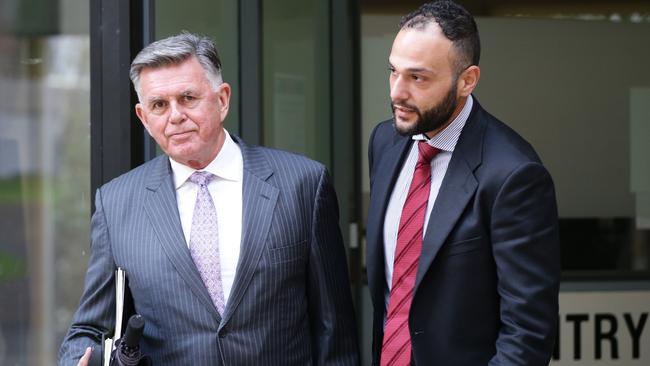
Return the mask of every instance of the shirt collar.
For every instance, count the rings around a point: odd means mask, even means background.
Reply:
[[[225,137],[223,145],[217,156],[201,171],[207,171],[223,179],[233,181],[238,181],[242,178],[243,165],[243,161],[240,148],[233,140],[227,131],[224,128]],[[170,157],[169,159],[173,174],[175,190],[181,187],[196,170],[183,164],[177,162]]]
[[[473,105],[473,98],[471,94],[467,99],[461,111],[455,119],[444,129],[430,139],[429,139],[423,134],[414,135],[412,138],[415,140],[425,140],[429,145],[444,151],[453,152],[461,132],[471,112]]]

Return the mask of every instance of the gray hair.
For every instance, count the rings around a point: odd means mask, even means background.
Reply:
[[[185,31],[180,34],[156,41],[148,45],[139,52],[131,64],[130,71],[130,78],[138,95],[139,100],[141,91],[139,83],[140,75],[143,69],[148,68],[157,68],[180,64],[187,60],[192,56],[196,57],[198,61],[206,72],[206,76],[215,91],[223,82],[221,71],[221,61],[215,44],[210,38],[199,36]]]

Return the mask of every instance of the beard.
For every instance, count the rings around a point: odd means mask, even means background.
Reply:
[[[394,124],[397,132],[403,136],[411,136],[425,133],[436,130],[448,122],[456,108],[458,103],[456,97],[457,88],[455,81],[441,102],[428,109],[423,112],[416,106],[403,103],[397,104],[401,107],[407,108],[415,112],[417,116],[416,122],[412,123],[404,122],[399,124],[395,115],[395,107],[396,103],[391,102],[391,108],[393,112],[394,120]]]

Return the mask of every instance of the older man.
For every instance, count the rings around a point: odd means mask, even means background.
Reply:
[[[126,270],[135,310],[144,317],[146,324],[141,344],[142,351],[151,357],[155,365],[354,365],[358,363],[357,341],[344,250],[338,225],[337,201],[325,168],[320,164],[294,154],[248,145],[223,129],[223,122],[228,113],[231,90],[222,80],[219,56],[211,40],[184,33],[151,44],[141,51],[131,65],[131,78],[140,100],[135,112],[165,154],[111,181],[96,192],[96,211],[92,219],[92,252],[81,302],[59,354],[60,364],[85,364],[90,356],[89,349],[114,322],[114,270],[119,266]]]

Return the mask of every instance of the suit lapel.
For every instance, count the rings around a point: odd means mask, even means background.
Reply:
[[[367,228],[374,228],[374,231],[368,233],[369,246],[367,246],[368,254],[368,261],[367,266],[369,286],[377,306],[383,303],[385,276],[384,265],[384,250],[383,229],[385,214],[392,190],[399,174],[404,160],[412,144],[413,140],[408,137],[403,137],[395,133],[392,146],[390,146],[388,151],[381,154],[381,159],[375,171],[373,172],[374,180],[371,199],[370,201]]]
[[[481,109],[478,103],[474,98],[474,107],[465,125],[457,143],[435,202],[431,212],[429,221],[426,231],[416,277],[415,290],[416,292],[424,275],[432,263],[435,257],[476,191],[478,184],[473,172],[481,164],[483,145],[483,138],[485,122],[481,116]]]
[[[177,205],[170,164],[167,156],[157,157],[158,165],[146,184],[147,194],[144,205],[145,211],[161,244],[164,252],[179,274],[193,292],[205,306],[208,311],[220,321],[220,317],[200,276],[192,259],[183,234]]]
[[[243,182],[242,233],[240,255],[232,290],[226,306],[220,328],[225,326],[241,301],[250,282],[263,252],[266,247],[266,240],[279,194],[279,189],[267,182],[273,172],[266,159],[265,155],[260,149],[248,146],[237,137],[232,136],[236,143],[238,143],[242,151],[244,166]]]

